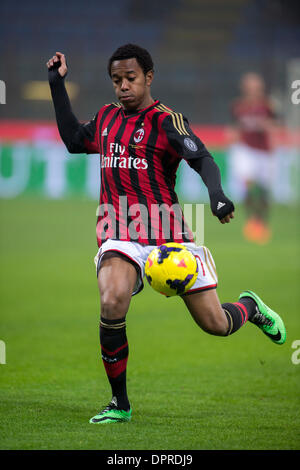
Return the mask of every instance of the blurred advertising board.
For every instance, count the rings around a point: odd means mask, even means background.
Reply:
[[[70,155],[61,140],[55,123],[39,123],[23,121],[0,121],[0,198],[12,198],[22,195],[35,195],[39,197],[59,198],[75,196],[84,196],[94,199],[98,198],[100,186],[100,174],[99,155]],[[286,129],[279,129],[274,138],[272,190],[274,200],[281,203],[290,203],[299,201],[299,163],[300,157],[299,142],[295,142],[295,136],[287,135]],[[205,144],[212,154],[220,167],[224,189],[238,202],[243,196],[243,190],[239,182],[233,179],[230,161],[230,143],[225,126],[193,126],[193,130]],[[189,202],[208,201],[206,189],[199,176],[183,161],[178,170],[176,187],[180,199]]]

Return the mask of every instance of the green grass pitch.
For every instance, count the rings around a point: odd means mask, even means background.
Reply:
[[[292,341],[300,340],[299,295],[299,208],[274,207],[272,214],[273,241],[265,246],[252,245],[242,239],[241,230],[244,217],[242,208],[238,208],[232,224],[223,226],[211,215],[208,206],[205,213],[205,243],[210,249],[216,262],[219,278],[218,294],[222,302],[236,301],[240,292],[247,288],[254,290],[283,317],[287,328],[287,343],[282,346],[275,345],[254,326],[249,323],[233,336],[226,338],[210,336],[197,327],[178,298],[166,299],[145,286],[144,291],[133,299],[127,319],[130,354],[128,365],[128,388],[133,410],[131,423],[103,426],[90,425],[88,419],[111,399],[100,355],[98,336],[99,303],[93,258],[96,251],[95,234],[96,202],[77,200],[52,201],[23,198],[0,202],[1,224],[1,304],[0,337],[6,344],[6,364],[0,364],[1,449],[149,449],[300,449],[300,366],[292,363]]]

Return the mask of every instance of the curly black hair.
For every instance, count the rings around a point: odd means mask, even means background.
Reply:
[[[124,60],[132,58],[135,58],[142,69],[144,73],[144,75],[151,70],[153,71],[154,69],[152,58],[149,52],[145,49],[137,45],[128,43],[122,46],[117,49],[110,58],[108,62],[108,72],[111,77],[111,66],[113,61],[120,60]]]

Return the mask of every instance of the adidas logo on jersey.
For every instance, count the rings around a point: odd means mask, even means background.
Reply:
[[[225,207],[226,203],[223,203],[219,201],[217,205],[217,210],[220,210],[224,205]]]
[[[107,128],[105,128],[102,133],[102,136],[107,136],[108,135]]]

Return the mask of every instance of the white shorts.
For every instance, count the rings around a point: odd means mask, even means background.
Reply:
[[[269,190],[272,181],[273,171],[273,159],[271,153],[250,147],[244,144],[234,144],[229,151],[231,176],[236,185],[239,181],[244,187],[247,181],[254,181]]]
[[[111,240],[109,239],[102,244],[94,259],[97,276],[99,271],[103,254],[108,251],[114,251],[126,256],[136,266],[138,274],[137,281],[132,296],[138,293],[144,288],[143,280],[145,273],[145,264],[149,254],[157,246],[151,245],[142,245],[136,242],[127,241]],[[183,245],[192,252],[196,259],[198,264],[198,276],[192,288],[183,295],[186,295],[202,291],[216,288],[218,280],[214,261],[209,249],[204,246],[197,246],[193,243],[184,243]]]

